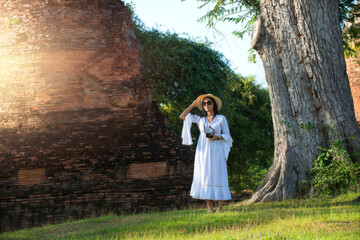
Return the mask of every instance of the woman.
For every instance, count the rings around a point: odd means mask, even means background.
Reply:
[[[191,123],[195,123],[199,126],[200,134],[195,155],[194,174],[190,194],[193,198],[206,200],[208,212],[212,212],[212,201],[218,201],[218,205],[217,212],[222,212],[223,201],[232,199],[228,185],[228,179],[226,163],[230,149],[232,145],[232,138],[231,138],[226,117],[217,113],[222,107],[221,99],[211,94],[205,94],[200,96],[179,116],[184,122],[182,133],[183,144],[189,145],[193,144],[190,132]],[[193,115],[189,112],[195,107],[197,107],[203,112],[199,115]]]

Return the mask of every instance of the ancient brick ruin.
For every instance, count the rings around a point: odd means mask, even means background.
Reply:
[[[0,0],[0,189],[0,231],[6,231],[111,212],[117,213],[180,207],[188,204],[193,165],[194,152],[191,147],[182,146],[179,138],[167,128],[166,120],[152,101],[152,92],[147,80],[141,78],[137,46],[129,11],[120,0]]]
[[[347,60],[346,58],[347,71],[349,79],[354,105],[356,118],[360,125],[360,58],[357,59],[353,58],[348,58]]]

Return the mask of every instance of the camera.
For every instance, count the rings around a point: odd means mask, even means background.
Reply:
[[[213,138],[214,133],[215,135],[215,131],[209,124],[209,127],[211,131],[212,132],[206,132],[205,127],[205,122],[204,125],[204,131],[206,135],[206,138]]]

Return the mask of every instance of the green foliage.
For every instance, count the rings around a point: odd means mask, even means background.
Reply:
[[[255,63],[257,62],[256,58],[256,54],[254,49],[249,49],[248,52],[248,62],[251,63]]]
[[[229,79],[228,86],[226,90],[226,95],[228,102],[229,111],[226,115],[231,125],[231,132],[234,139],[233,146],[230,153],[229,160],[229,182],[232,189],[238,191],[245,188],[252,189],[256,189],[266,175],[267,169],[271,166],[273,155],[273,128],[271,118],[271,113],[270,100],[268,90],[256,85],[254,77],[250,77],[246,78],[235,75]]]
[[[337,195],[350,190],[354,190],[358,188],[360,184],[360,165],[357,163],[352,161],[349,156],[348,156],[344,147],[344,142],[340,140],[335,140],[332,144],[331,148],[327,149],[328,148],[319,147],[322,152],[314,162],[314,165],[311,171],[311,177],[312,179],[311,184],[315,189],[318,194]]]
[[[235,74],[222,54],[212,49],[210,42],[198,42],[188,38],[180,37],[176,34],[168,32],[164,33],[154,29],[147,29],[135,15],[136,31],[143,78],[149,80],[153,88],[154,99],[159,105],[161,110],[168,118],[168,126],[180,137],[183,123],[179,116],[200,94],[211,93],[221,98],[224,104],[220,112],[227,117],[234,142],[229,158],[229,177],[231,190],[255,189],[271,164],[273,155],[273,138],[269,92],[255,83],[254,77],[245,77]],[[193,126],[192,131],[193,137],[198,136],[198,129]],[[195,108],[193,114],[200,113]]]
[[[347,144],[345,140],[336,139],[338,140],[333,141],[329,149],[319,146],[318,149],[322,151],[314,161],[314,165],[309,174],[310,181],[304,180],[300,186],[298,186],[298,196],[303,197],[307,195],[311,187],[314,187],[315,194],[322,195],[337,195],[349,191],[358,190],[360,183],[360,164],[351,158],[359,154],[359,153],[351,144]],[[333,127],[333,123],[331,120],[329,124],[316,124],[309,122],[299,124],[282,120],[281,123],[282,124],[289,128],[301,128],[305,130],[322,129],[329,132],[329,134],[335,138],[339,138],[338,134]],[[355,141],[355,136],[350,139]]]
[[[223,90],[226,86],[227,76],[233,73],[229,66],[228,62],[221,53],[213,50],[205,43],[199,43],[189,39],[181,38],[176,34],[168,32],[164,33],[157,30],[140,29],[136,31],[139,44],[142,74],[145,79],[149,80],[153,88],[154,100],[160,104],[162,110],[166,113],[169,118],[169,125],[179,136],[182,128],[182,122],[179,118],[179,111],[186,108],[191,103],[195,100],[198,95],[206,93],[212,93],[223,98]]]
[[[204,16],[199,19],[200,22],[206,22],[208,27],[216,28],[216,22],[233,22],[237,24],[241,23],[243,27],[241,31],[234,31],[233,34],[241,38],[246,34],[250,34],[254,26],[255,22],[259,16],[260,12],[260,0],[197,0],[203,3],[199,8],[203,8],[203,7],[211,5],[211,10],[207,12]]]
[[[242,39],[246,35],[250,35],[254,27],[254,25],[260,14],[260,0],[196,0],[202,4],[198,8],[209,7],[210,9],[204,16],[199,19],[200,22],[206,22],[206,26],[216,29],[216,22],[232,22],[236,24],[241,24],[240,30],[233,31],[234,35]],[[360,5],[358,4],[359,0],[339,0],[339,21],[340,25],[343,30],[343,42],[344,52],[346,57],[353,56],[358,56],[360,45],[359,39],[360,35],[360,28],[359,24],[355,24],[355,20],[360,18]],[[254,62],[254,54],[251,51],[248,58],[249,62]]]
[[[360,4],[355,3],[359,1],[347,0],[340,0],[339,9],[340,25],[343,31],[342,39],[343,41],[344,53],[346,58],[351,57],[355,57],[359,55],[360,49],[360,40],[359,42],[360,34],[360,23],[355,21],[360,19]]]
[[[206,27],[212,28],[216,30],[216,32],[221,33],[221,31],[218,31],[216,27],[216,23],[221,22],[232,22],[236,24],[241,24],[241,26],[238,30],[234,30],[232,33],[237,37],[241,39],[246,35],[250,35],[260,14],[260,0],[196,0],[202,3],[198,8],[210,7],[210,10],[203,16],[197,21],[202,22],[206,22]],[[255,52],[251,48],[249,51],[248,62],[256,63],[256,56]]]
[[[360,8],[359,4],[356,4],[360,1],[356,0],[339,0],[339,20],[341,28],[344,28],[346,24],[346,22],[354,22],[359,16],[359,8]]]

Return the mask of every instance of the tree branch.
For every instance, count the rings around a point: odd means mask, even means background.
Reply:
[[[253,5],[246,0],[242,0],[245,4],[250,6],[253,7],[255,6]]]

